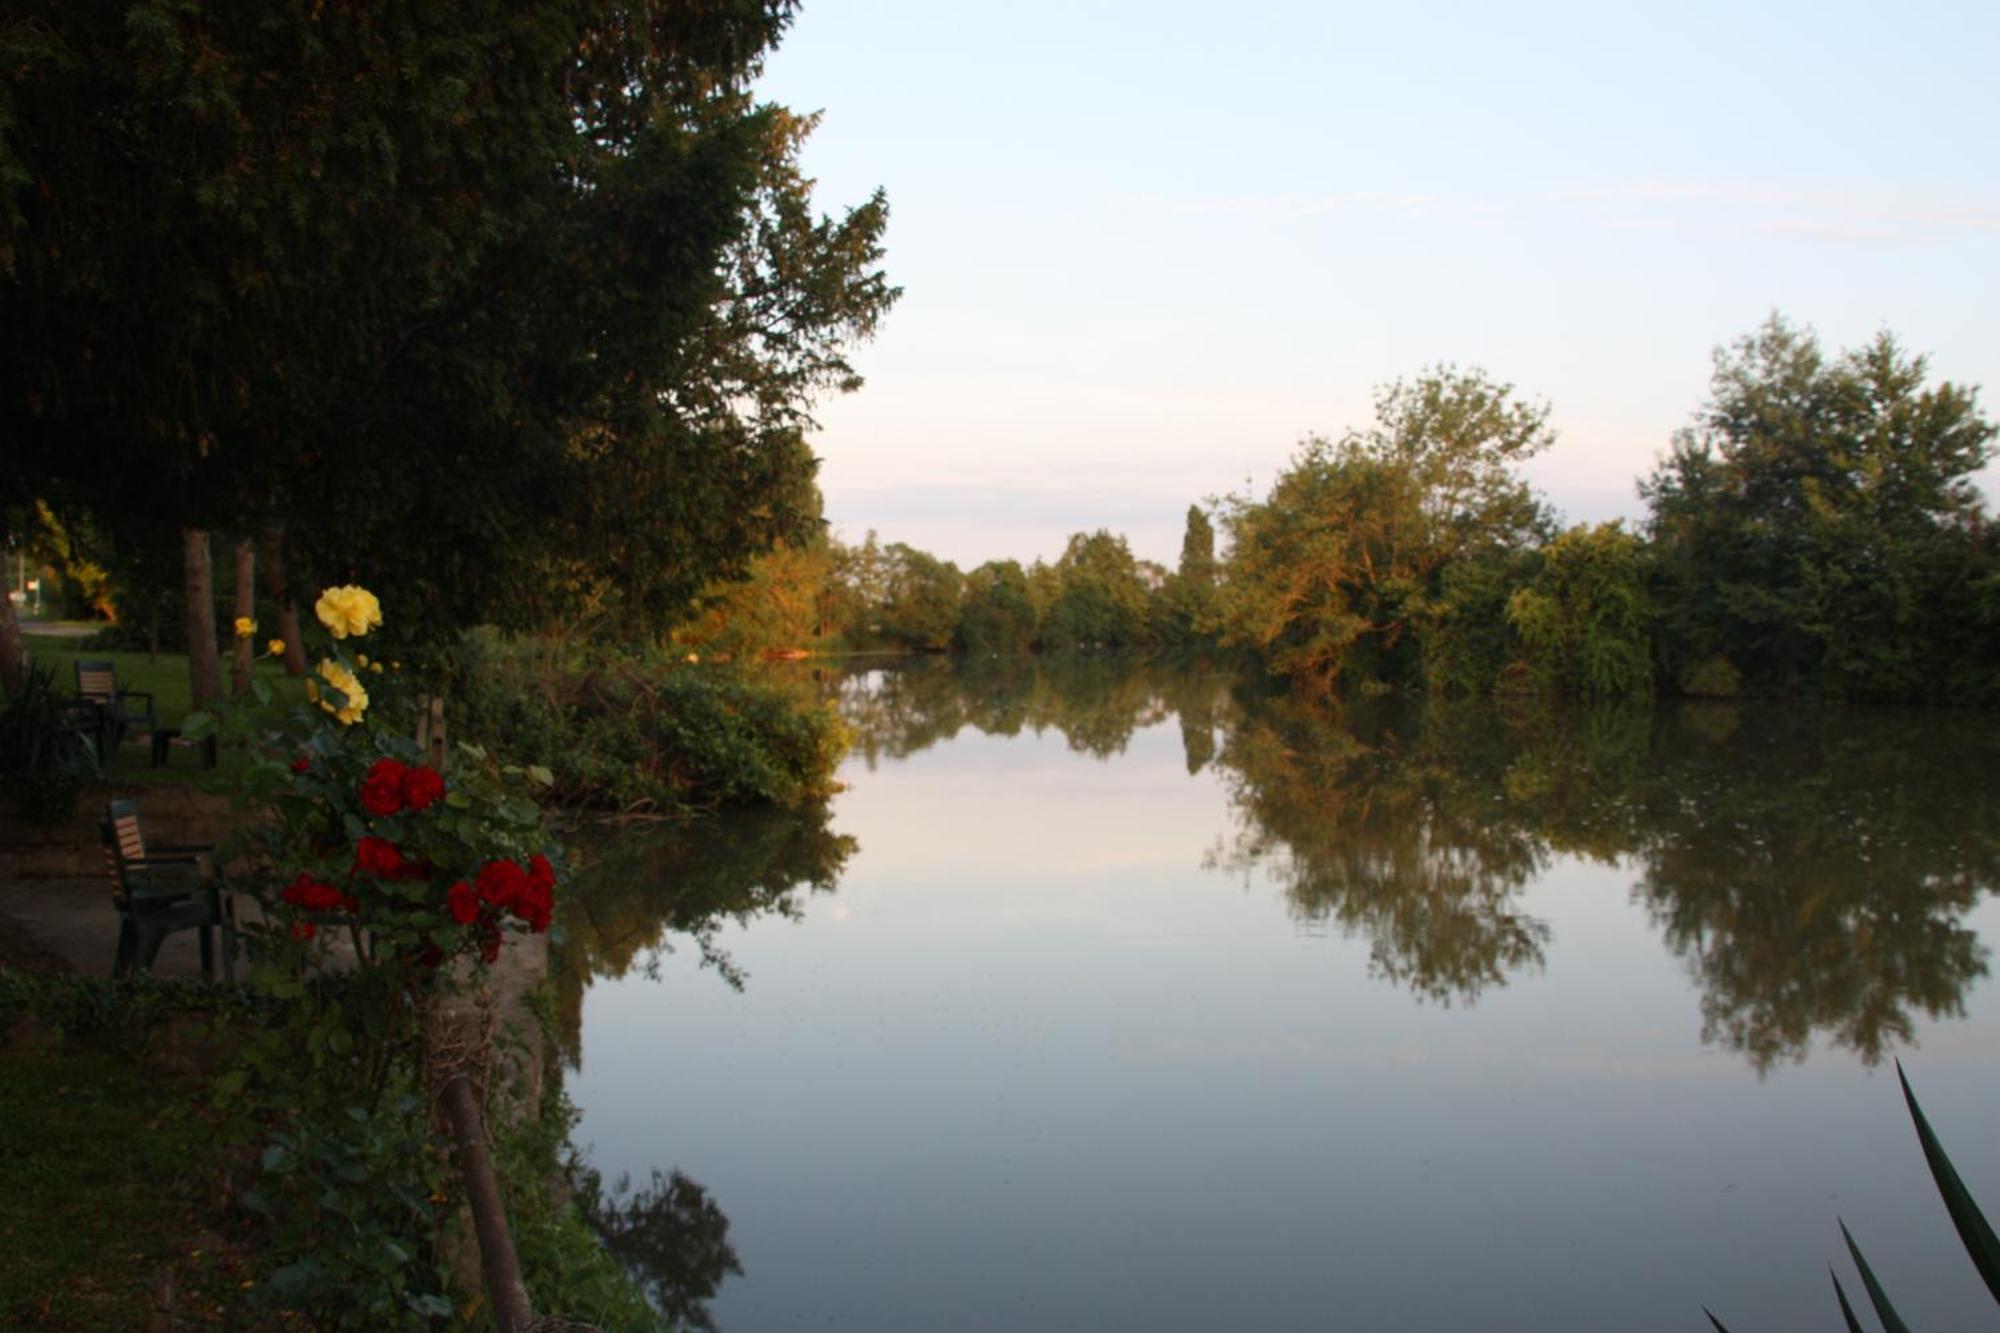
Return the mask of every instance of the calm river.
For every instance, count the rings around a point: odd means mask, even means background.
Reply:
[[[1248,692],[1225,674],[1091,659],[1033,664],[913,662],[830,680],[858,736],[830,811],[625,835],[604,849],[570,916],[564,1005],[582,1143],[605,1178],[660,1183],[627,1212],[628,1236],[667,1304],[728,1330],[1708,1330],[1703,1303],[1739,1333],[1839,1326],[1827,1264],[1860,1299],[1835,1221],[1844,1218],[1903,1313],[1919,1331],[1992,1326],[1994,1310],[1933,1189],[1894,1080],[1898,1056],[1974,1194],[2000,1220],[2000,998],[1989,977],[2000,922],[2000,725],[1982,714],[1679,704],[1594,711],[1369,703],[1330,720]]]

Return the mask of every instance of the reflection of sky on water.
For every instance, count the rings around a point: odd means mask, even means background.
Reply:
[[[712,1306],[723,1329],[1324,1328],[1693,1328],[1705,1302],[1738,1328],[1824,1327],[1837,1212],[1849,1221],[1914,1325],[1954,1328],[1988,1307],[1928,1183],[1890,1075],[1836,1049],[1760,1078],[1738,1051],[1701,1043],[1701,995],[1632,894],[1639,869],[1555,855],[1516,905],[1548,927],[1545,959],[1464,1003],[1436,1004],[1371,974],[1368,940],[1297,917],[1261,869],[1221,874],[1203,864],[1233,829],[1229,799],[1214,770],[1188,777],[1177,723],[1143,727],[1107,762],[1071,752],[1056,731],[997,738],[970,730],[901,761],[851,767],[833,826],[860,842],[834,893],[803,898],[801,920],[764,919],[720,937],[749,980],[738,994],[677,953],[659,978],[596,983],[585,997],[585,1066],[572,1083],[597,1164],[610,1174],[676,1165],[710,1187],[745,1267]],[[2000,1088],[2000,1006],[1981,982],[1957,1022],[1920,1021],[1911,1074],[1974,1191],[2000,1207],[2000,1146],[1985,1131]],[[2000,910],[1989,896],[1962,923],[2000,940]]]

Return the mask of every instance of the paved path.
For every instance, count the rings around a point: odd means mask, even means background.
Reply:
[[[109,975],[118,937],[119,922],[106,875],[92,877],[0,880],[0,910],[39,950],[55,956],[76,972]],[[167,938],[154,969],[161,976],[193,978],[200,975],[198,933],[185,930]]]

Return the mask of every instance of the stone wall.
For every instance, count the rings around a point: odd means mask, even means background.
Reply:
[[[109,800],[127,798],[138,800],[148,840],[162,844],[201,845],[218,843],[239,825],[242,816],[231,808],[229,796],[191,786],[118,784],[91,786],[79,798],[76,818],[48,829],[24,821],[4,802],[0,802],[0,878],[19,879],[71,877],[101,873],[105,867],[97,825]]]

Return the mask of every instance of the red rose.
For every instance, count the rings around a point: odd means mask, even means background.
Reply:
[[[545,855],[537,853],[530,857],[526,867],[530,884],[540,888],[552,891],[556,882],[554,867]]]
[[[307,921],[294,921],[290,928],[291,937],[300,940],[309,940],[315,936],[317,928],[314,923]]]
[[[481,957],[483,962],[491,965],[497,958],[501,947],[502,939],[499,929],[495,928],[482,935],[481,940]]]
[[[469,925],[477,918],[479,911],[479,899],[471,885],[464,881],[458,881],[451,886],[446,895],[446,906],[453,919],[462,925]]]
[[[403,786],[408,770],[408,766],[393,758],[386,757],[376,761],[369,769],[361,785],[360,796],[364,808],[373,816],[388,816],[399,812],[404,806]]]
[[[479,898],[484,902],[500,908],[510,907],[528,885],[527,873],[513,861],[497,860],[489,862],[479,870],[475,882]]]
[[[400,851],[388,840],[372,836],[365,836],[358,842],[356,856],[356,868],[361,872],[381,878],[397,878],[404,864]]]
[[[401,798],[411,811],[422,811],[443,797],[446,789],[444,779],[436,770],[424,765],[419,765],[407,770],[401,782]]]
[[[548,886],[531,881],[511,906],[514,914],[535,933],[544,933],[548,928],[552,917],[553,903],[553,892]]]
[[[316,880],[307,872],[301,872],[291,885],[284,889],[280,895],[283,902],[306,911],[326,911],[342,905],[348,897],[332,886]]]
[[[296,774],[303,774],[309,772],[311,768],[311,761],[305,757],[299,757],[290,763],[290,770]]]

